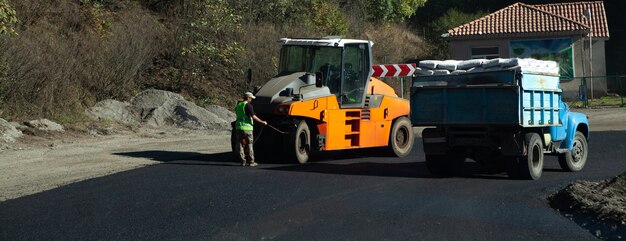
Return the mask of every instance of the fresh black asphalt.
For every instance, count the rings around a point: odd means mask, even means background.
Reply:
[[[452,178],[434,178],[426,169],[420,140],[416,139],[414,151],[406,158],[362,157],[363,153],[357,151],[347,154],[332,153],[306,165],[263,163],[257,168],[240,167],[232,161],[230,153],[207,154],[171,152],[166,149],[116,154],[141,158],[149,158],[160,164],[75,183],[52,190],[0,203],[0,240],[298,240],[595,240],[594,230],[586,230],[550,207],[546,198],[572,181],[580,179],[592,180],[612,177],[626,170],[626,132],[592,132],[589,160],[584,170],[578,173],[561,172],[555,157],[547,158],[543,176],[539,181],[510,180],[503,174],[489,174],[471,161],[466,166],[466,175]],[[378,155],[378,151],[368,151],[367,155]]]

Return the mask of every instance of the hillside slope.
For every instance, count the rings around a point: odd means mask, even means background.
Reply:
[[[250,0],[201,1],[151,0],[130,1],[126,0],[7,0],[17,12],[18,23],[15,28],[17,36],[0,35],[0,107],[3,112],[2,117],[9,120],[46,117],[63,123],[84,119],[81,111],[102,100],[109,99],[128,100],[143,89],[154,88],[179,93],[201,106],[216,105],[231,106],[240,92],[264,83],[276,73],[278,48],[276,41],[282,37],[319,37],[329,35],[343,35],[353,38],[366,38],[375,41],[375,61],[396,63],[425,57],[427,45],[408,28],[401,24],[373,21],[365,14],[354,14],[365,8],[356,4],[338,4],[342,1],[312,1],[303,5],[297,1],[268,1],[258,5]],[[245,83],[246,69],[253,69],[253,83]]]

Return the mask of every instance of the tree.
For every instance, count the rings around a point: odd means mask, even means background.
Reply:
[[[370,17],[370,20],[377,22],[398,23],[403,21],[408,18],[414,15],[418,8],[424,6],[427,0],[377,0],[370,3],[368,7],[368,13]]]
[[[230,6],[237,10],[238,12],[243,18],[243,23],[270,23],[279,25],[288,24],[300,24],[308,19],[311,5],[310,1],[290,0],[265,0],[261,2],[257,0],[228,0]]]
[[[348,24],[347,19],[344,13],[340,10],[336,4],[330,3],[326,1],[313,1],[311,12],[313,25],[316,30],[322,33],[332,35],[345,35],[348,31]]]
[[[0,34],[16,34],[16,33],[13,28],[13,25],[17,23],[16,11],[8,4],[7,0],[0,0]]]
[[[185,55],[190,55],[198,60],[203,69],[209,69],[218,66],[235,66],[235,56],[243,50],[239,42],[233,41],[243,30],[241,22],[242,17],[224,1],[220,0],[207,0],[198,5],[196,16],[189,25],[189,38],[192,42],[191,46],[183,48],[182,53]]]
[[[456,8],[449,9],[444,15],[438,18],[433,22],[431,24],[432,34],[428,37],[431,43],[438,47],[433,54],[441,58],[445,58],[449,57],[447,41],[442,41],[441,35],[445,33],[449,30],[474,20],[486,15],[486,13],[481,11],[474,13],[465,13],[456,9]]]

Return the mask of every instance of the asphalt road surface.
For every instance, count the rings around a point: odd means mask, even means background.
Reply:
[[[555,157],[548,157],[542,178],[538,181],[508,180],[505,174],[489,174],[472,162],[467,163],[464,177],[434,178],[426,170],[420,139],[416,139],[414,151],[406,158],[360,157],[358,152],[345,155],[328,155],[315,162],[304,165],[262,163],[258,168],[240,167],[230,161],[230,153],[207,154],[190,152],[170,152],[166,150],[122,153],[118,155],[152,159],[160,164],[76,183],[48,191],[0,203],[0,240],[317,240],[595,240],[594,230],[587,230],[549,207],[546,197],[577,179],[598,179],[611,177],[626,171],[626,131],[592,132],[589,160],[584,170],[578,173],[561,172]]]

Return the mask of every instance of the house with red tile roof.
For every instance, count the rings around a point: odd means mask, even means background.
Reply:
[[[587,1],[550,4],[527,4],[519,2],[485,16],[449,30],[443,36],[449,43],[452,59],[501,58],[532,58],[558,61],[562,80],[561,86],[565,90],[564,97],[576,98],[580,77],[594,77],[587,81],[587,88],[593,85],[593,95],[598,96],[605,95],[607,91],[605,78],[606,74],[605,43],[609,38],[609,30],[603,1]]]

